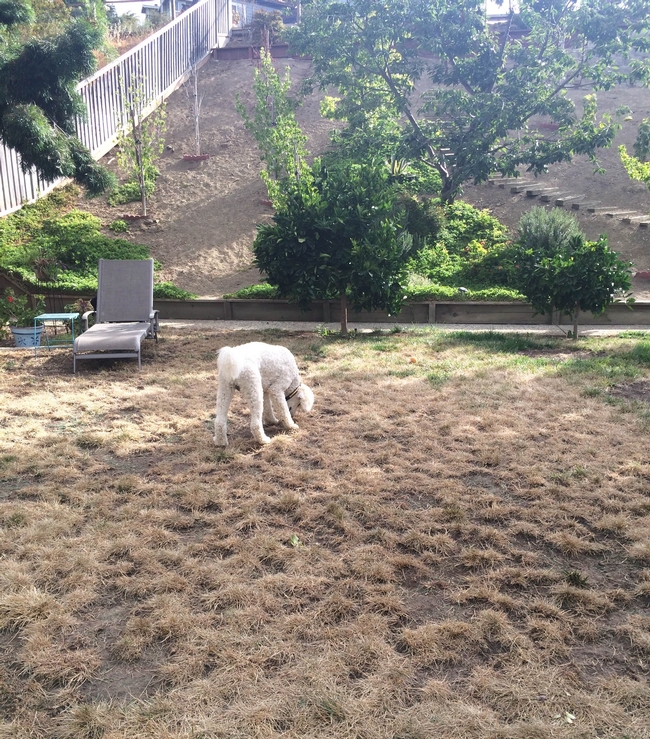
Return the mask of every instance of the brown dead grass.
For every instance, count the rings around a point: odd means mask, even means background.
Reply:
[[[64,353],[35,360],[25,352],[0,355],[0,734],[1,739],[119,739],[327,737],[369,739],[604,737],[638,739],[650,736],[648,539],[650,515],[647,412],[636,403],[611,399],[605,388],[646,376],[647,342],[638,337],[580,343],[580,355],[557,361],[558,347],[512,350],[427,331],[341,340],[311,334],[231,333],[208,330],[183,335],[168,327],[158,347],[149,346],[141,374],[130,363],[84,365],[76,378]],[[262,449],[253,444],[240,398],[235,398],[230,419],[231,446],[224,452],[212,446],[210,425],[216,384],[215,353],[220,346],[259,338],[291,347],[316,395],[316,407],[297,432],[270,431],[274,442]]]

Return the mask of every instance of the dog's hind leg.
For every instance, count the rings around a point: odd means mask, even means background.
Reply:
[[[229,382],[223,382],[218,384],[216,410],[214,428],[214,441],[215,445],[224,447],[228,445],[227,432],[227,421],[228,411],[235,389]]]
[[[264,392],[264,398],[263,425],[274,425],[278,424],[278,420],[275,415],[271,401],[270,396],[268,392]]]
[[[273,405],[273,406],[279,417],[279,421],[284,428],[289,429],[297,429],[300,427],[293,420],[283,391],[281,390],[274,389],[269,391]]]

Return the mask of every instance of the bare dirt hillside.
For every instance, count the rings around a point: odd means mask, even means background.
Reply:
[[[158,166],[161,172],[149,209],[150,218],[131,227],[130,239],[149,246],[153,256],[163,264],[162,277],[205,297],[216,297],[259,280],[259,272],[251,268],[252,258],[251,246],[257,225],[270,217],[266,190],[259,176],[260,162],[257,146],[234,108],[237,92],[250,110],[254,104],[252,86],[255,66],[249,60],[231,62],[211,61],[200,70],[199,85],[204,97],[200,118],[202,151],[211,155],[208,161],[187,163],[181,156],[194,153],[194,128],[190,105],[183,87],[173,94],[167,104],[166,148]],[[328,145],[331,122],[320,119],[318,100],[313,96],[299,110],[298,119],[309,136],[310,151],[320,151]],[[101,199],[80,201],[79,207],[98,215],[106,225],[125,214],[139,212],[139,203],[113,208]],[[310,64],[303,61],[279,60],[276,65],[281,70],[290,64],[292,81],[297,86],[309,74]],[[112,169],[116,166],[114,151],[103,159]]]
[[[257,146],[234,108],[237,92],[251,109],[254,101],[252,90],[254,62],[244,61],[211,61],[200,71],[200,86],[205,95],[201,117],[202,151],[211,155],[209,160],[200,163],[183,161],[182,154],[194,154],[194,132],[190,106],[183,88],[174,93],[167,102],[167,147],[159,164],[161,175],[150,204],[150,219],[132,226],[129,238],[147,245],[163,266],[163,277],[204,297],[217,297],[260,279],[257,270],[253,268],[251,246],[257,224],[271,217],[264,186],[259,177],[260,163]],[[583,157],[571,163],[555,165],[548,174],[539,178],[540,184],[585,195],[587,200],[644,214],[650,210],[650,194],[643,184],[630,181],[619,161],[617,147],[621,142],[631,148],[639,121],[650,115],[650,89],[623,87],[598,95],[601,108],[613,111],[624,104],[632,108],[632,121],[626,121],[612,148],[601,153],[606,174],[595,174],[593,165]],[[607,232],[612,246],[642,270],[650,269],[650,231],[600,215],[580,212],[575,213],[590,238]],[[514,229],[523,210],[542,204],[534,199],[486,184],[466,187],[465,198],[474,204],[488,209]],[[327,147],[331,122],[320,118],[318,96],[313,96],[299,109],[298,120],[309,137],[310,151],[317,153]],[[110,208],[103,199],[81,202],[79,206],[98,215],[106,225],[126,213],[138,213],[138,204]],[[311,73],[309,61],[277,60],[279,70],[289,65],[295,86]],[[650,298],[647,280],[636,280],[635,288],[639,297]],[[112,151],[104,160],[113,168],[116,159]]]

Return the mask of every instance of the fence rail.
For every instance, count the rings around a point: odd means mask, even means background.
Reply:
[[[143,92],[145,113],[150,112],[183,82],[193,65],[201,63],[213,49],[225,45],[230,35],[232,24],[232,0],[201,0],[196,5],[122,56],[79,84],[78,89],[87,107],[87,120],[76,120],[76,128],[79,138],[98,160],[116,144],[118,126],[125,118],[124,96],[121,91],[127,91],[136,80]],[[0,217],[15,211],[24,204],[38,199],[63,181],[47,182],[38,177],[34,169],[24,173],[21,168],[19,154],[0,143]]]

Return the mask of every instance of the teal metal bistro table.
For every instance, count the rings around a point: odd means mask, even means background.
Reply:
[[[46,346],[50,351],[52,347],[63,346],[73,346],[75,337],[75,319],[80,318],[80,313],[44,313],[39,315],[34,318],[34,326],[35,332],[39,323],[45,327],[46,322],[54,322],[56,327],[56,322],[69,322],[70,326],[70,334],[63,338],[55,338],[51,340],[45,328],[44,333],[46,341]],[[34,345],[34,353],[36,357],[39,346]]]

